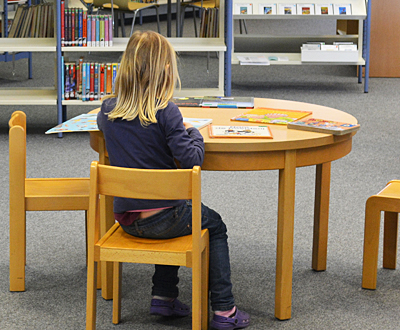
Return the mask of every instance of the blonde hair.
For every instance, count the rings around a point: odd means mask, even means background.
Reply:
[[[166,107],[173,96],[176,83],[180,83],[175,52],[172,46],[166,38],[156,32],[150,31],[137,31],[132,34],[122,57],[121,63],[115,81],[115,93],[105,98],[116,97],[117,101],[114,109],[108,113],[108,119],[111,120],[118,118],[129,120],[139,117],[140,122],[144,126],[157,122],[156,117],[157,111]]]

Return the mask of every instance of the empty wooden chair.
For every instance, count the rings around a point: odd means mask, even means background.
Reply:
[[[26,236],[26,211],[88,210],[89,204],[89,178],[26,178],[26,116],[24,112],[20,111],[16,111],[12,114],[9,124],[9,177],[10,227],[10,291],[25,291]]]
[[[100,261],[114,262],[113,309],[113,323],[117,324],[120,320],[121,267],[123,262],[184,266],[192,268],[192,329],[208,329],[208,254],[209,248],[208,229],[201,230],[201,186],[200,167],[196,166],[192,169],[180,170],[150,170],[123,168],[106,165],[101,165],[96,162],[92,162],[90,176],[90,204],[88,226],[88,256],[87,301],[86,329],[96,329],[96,287],[95,282],[97,269],[96,263]],[[125,233],[117,222],[103,237],[99,237],[100,220],[104,211],[99,205],[99,195],[114,196],[129,198],[150,199],[166,199],[170,200],[191,199],[193,207],[192,220],[192,235],[169,239],[156,239],[138,238]]]
[[[365,220],[364,247],[363,266],[362,287],[368,289],[376,289],[379,245],[380,226],[381,212],[384,211],[384,231],[383,254],[383,268],[396,269],[397,246],[398,226],[398,214],[400,211],[400,180],[393,180],[388,183],[385,188],[375,195],[369,197],[366,203]]]

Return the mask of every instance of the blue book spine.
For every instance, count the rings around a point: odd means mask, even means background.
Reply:
[[[92,44],[91,39],[92,41],[91,34],[91,27],[92,15],[87,15],[87,45],[88,47],[92,46]]]
[[[89,101],[90,99],[90,63],[87,63],[86,66],[86,78],[87,76],[86,83],[86,101]]]
[[[81,67],[82,77],[82,101],[86,101],[86,78],[87,80],[86,73],[86,63],[82,63],[82,69]]]
[[[96,47],[99,47],[100,45],[100,17],[98,14],[96,17]]]
[[[65,87],[64,83],[65,85],[65,77],[64,60],[64,56],[61,56],[61,66],[62,70],[61,79],[61,90],[62,100],[64,100]]]

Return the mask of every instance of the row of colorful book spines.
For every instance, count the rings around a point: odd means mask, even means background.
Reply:
[[[64,67],[63,84],[63,90],[62,95],[64,100],[76,99],[84,101],[91,101],[100,100],[105,95],[111,95],[114,91],[114,83],[120,64],[118,63],[102,63],[84,62],[80,61],[79,63],[65,63]]]
[[[113,34],[113,24],[111,15],[87,15],[87,12],[79,8],[64,9],[64,15],[62,15],[61,30],[62,35],[61,38],[61,46],[106,47],[112,46]]]

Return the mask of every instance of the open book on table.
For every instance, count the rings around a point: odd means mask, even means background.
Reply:
[[[209,125],[209,136],[212,138],[263,138],[272,139],[273,137],[270,128],[267,126],[235,126],[213,125]]]
[[[74,132],[79,132],[98,131],[97,120],[97,112],[92,114],[82,114],[68,120],[52,128],[45,132],[45,134],[59,133]],[[208,125],[212,122],[212,119],[202,118],[183,118],[183,121],[192,124],[195,128],[200,129]]]

